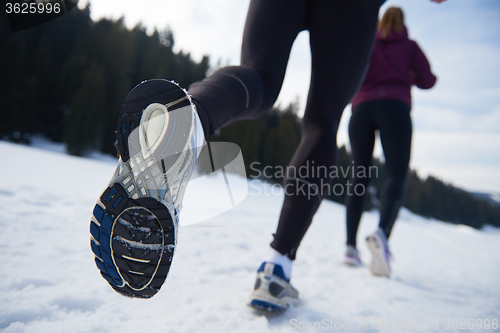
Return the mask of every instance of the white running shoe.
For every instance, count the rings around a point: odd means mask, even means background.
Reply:
[[[106,189],[97,201],[90,224],[91,240],[91,248],[95,256],[95,262],[102,275],[116,291],[126,296],[144,298],[150,298],[158,292],[168,273],[172,260],[176,243],[179,218],[184,192],[190,177],[195,167],[199,144],[195,108],[185,90],[172,82],[164,80],[149,80],[143,82],[130,91],[123,103],[118,119],[117,134],[117,147],[120,158],[115,172]]]
[[[362,266],[363,264],[361,260],[360,259],[359,252],[355,247],[351,245],[347,245],[345,254],[344,263],[345,265],[355,267]]]
[[[372,256],[371,262],[369,267],[371,272],[375,275],[380,276],[390,277],[391,273],[390,261],[391,255],[388,246],[386,237],[384,233],[379,227],[375,232],[367,236],[366,240],[368,247],[371,252]]]
[[[260,311],[273,312],[280,312],[285,310],[291,305],[297,306],[300,302],[298,296],[298,292],[290,283],[288,279],[286,279],[281,266],[273,263],[263,262],[257,273],[257,277],[254,289],[250,297],[248,305]]]

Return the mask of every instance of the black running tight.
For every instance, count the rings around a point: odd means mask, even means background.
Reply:
[[[349,125],[349,134],[354,165],[355,170],[367,170],[371,164],[375,138],[375,131],[379,131],[381,143],[383,148],[385,159],[385,178],[380,200],[380,219],[379,226],[385,233],[389,237],[402,202],[410,156],[412,131],[410,108],[407,104],[394,100],[379,100],[362,103],[354,107]],[[364,196],[348,196],[346,204],[347,243],[356,247],[356,236],[363,209],[363,202]],[[357,178],[355,177],[351,180],[354,186],[361,184],[366,188],[371,180],[367,177]]]
[[[342,113],[359,86],[369,61],[375,33],[380,0],[251,0],[244,32],[240,66],[222,68],[204,80],[193,84],[189,89],[199,113],[207,139],[211,138],[217,129],[241,119],[255,119],[271,109],[277,98],[282,85],[291,48],[298,33],[304,30],[309,30],[312,65],[312,72],[308,98],[302,124],[302,140],[290,163],[295,168],[309,164],[329,167],[336,164],[336,134]],[[294,260],[296,251],[322,199],[321,195],[309,196],[300,191],[301,186],[319,186],[331,183],[332,178],[312,176],[299,178],[290,177],[285,180],[288,189],[281,213],[278,228],[271,246]]]

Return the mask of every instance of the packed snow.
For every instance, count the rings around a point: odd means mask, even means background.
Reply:
[[[246,305],[255,281],[255,274],[275,230],[284,194],[279,188],[252,179],[248,185],[248,195],[238,206],[200,223],[204,210],[224,211],[224,201],[219,196],[220,176],[200,177],[195,191],[189,187],[180,221],[187,221],[180,230],[177,248],[168,278],[159,293],[150,300],[129,299],[114,292],[97,271],[90,248],[89,221],[94,204],[109,181],[116,165],[116,159],[94,154],[92,159],[65,155],[63,147],[36,140],[36,148],[1,141],[0,225],[0,332],[162,332],[304,332],[334,331],[383,332],[497,332],[500,318],[500,230],[492,226],[479,230],[420,217],[405,210],[401,211],[389,243],[394,256],[392,279],[371,276],[367,266],[353,269],[342,264],[345,245],[344,206],[330,202],[323,202],[301,246],[293,269],[292,282],[299,291],[303,303],[279,315],[261,314]],[[377,227],[377,212],[364,213],[358,237],[362,260],[369,264],[369,252],[363,239]],[[233,176],[231,181],[247,187],[245,179]]]

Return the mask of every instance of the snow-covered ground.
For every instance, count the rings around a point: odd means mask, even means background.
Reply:
[[[89,221],[94,204],[109,180],[115,168],[114,159],[79,158],[65,155],[60,147],[38,141],[37,148],[0,142],[0,175],[0,317],[0,331],[5,332],[249,332],[277,332],[347,330],[366,332],[496,332],[500,318],[500,230],[489,226],[481,231],[422,218],[402,209],[390,241],[394,258],[392,279],[372,277],[366,267],[353,269],[342,265],[345,238],[344,207],[331,202],[323,202],[299,250],[291,281],[301,294],[302,304],[281,315],[262,315],[245,306],[254,284],[255,272],[275,230],[283,194],[265,194],[277,189],[257,182],[251,184],[248,197],[237,207],[207,221],[181,228],[176,253],[170,273],[160,292],[150,300],[129,299],[115,293],[98,273],[89,244]],[[206,190],[189,193],[181,219],[194,221],[210,197],[210,205],[218,205],[217,191],[212,190],[221,180],[214,176],[202,178]],[[360,241],[377,226],[377,213],[364,213],[359,235]],[[369,252],[364,242],[359,241],[363,260],[368,263]]]

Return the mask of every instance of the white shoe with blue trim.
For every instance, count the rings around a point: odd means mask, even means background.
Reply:
[[[290,305],[298,306],[300,302],[299,300],[298,291],[293,287],[285,276],[281,266],[273,263],[263,262],[257,273],[257,277],[254,289],[250,297],[248,305],[260,311],[273,312],[280,312],[285,310],[290,307]]]

